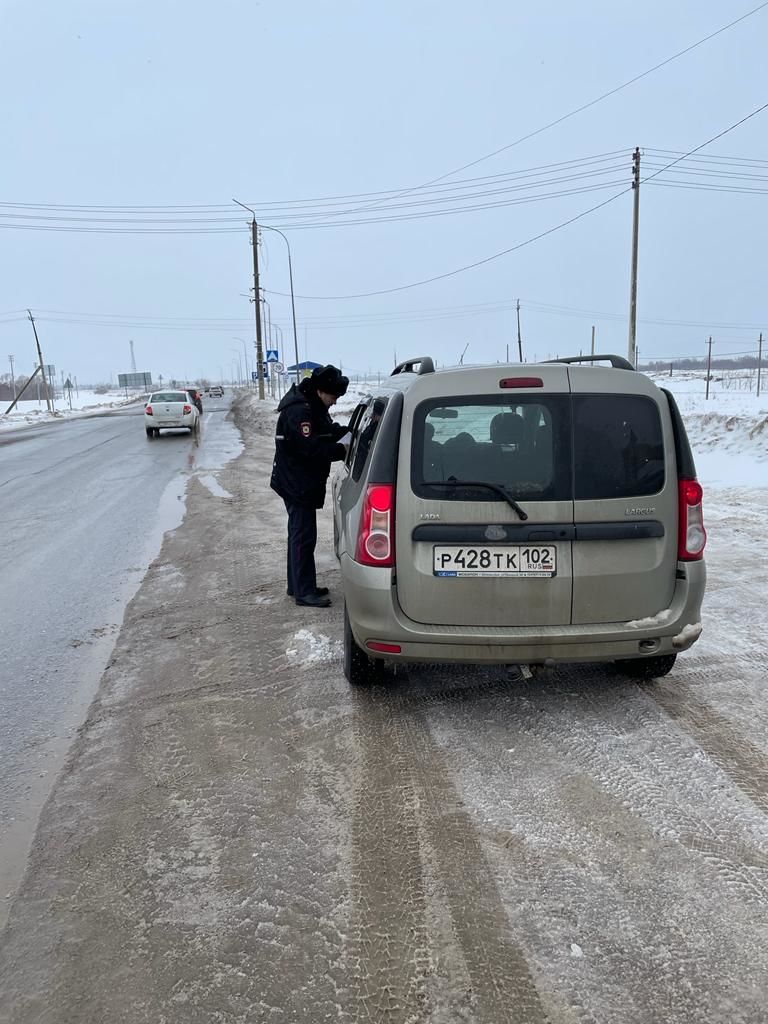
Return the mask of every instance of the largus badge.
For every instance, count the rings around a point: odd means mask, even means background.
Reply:
[[[300,424],[300,430],[303,437],[308,438],[311,434],[311,422],[305,421]]]

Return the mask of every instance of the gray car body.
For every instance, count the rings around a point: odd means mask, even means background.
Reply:
[[[529,663],[596,662],[675,654],[687,649],[698,637],[706,578],[705,560],[678,561],[678,462],[682,421],[674,419],[667,394],[642,374],[631,369],[557,362],[522,366],[461,367],[433,372],[401,372],[370,392],[363,405],[387,404],[363,472],[353,479],[355,443],[332,484],[335,547],[340,567],[348,622],[355,643],[370,656],[408,661]],[[510,400],[527,395],[635,395],[653,402],[659,413],[663,441],[664,485],[650,496],[542,501],[517,497],[528,519],[524,522],[505,500],[445,500],[442,494],[413,493],[411,471],[417,412],[421,403],[484,396],[500,399],[500,378],[524,375],[542,380],[542,387],[506,393]],[[459,542],[545,543],[556,548],[557,574],[547,578],[443,578],[433,573],[434,544]],[[390,443],[397,432],[395,481],[396,495],[395,528],[396,564],[393,568],[364,565],[354,559],[367,484],[376,483],[377,443]],[[369,642],[400,646],[398,654],[367,649]],[[365,412],[357,411],[357,434],[364,428]]]

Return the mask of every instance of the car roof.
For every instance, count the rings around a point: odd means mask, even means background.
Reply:
[[[625,358],[611,354],[594,356],[571,356],[531,363],[454,364],[435,367],[431,357],[421,357],[400,363],[389,377],[366,389],[366,395],[386,397],[398,392],[420,391],[456,396],[475,390],[484,390],[497,374],[513,376],[521,374],[535,376],[538,368],[541,372],[545,368],[551,373],[554,366],[579,368],[590,374],[602,392],[623,392],[622,376],[632,374],[632,391],[637,391],[642,380],[641,389],[651,394],[660,391],[655,382],[636,371]],[[610,365],[603,365],[607,361]]]

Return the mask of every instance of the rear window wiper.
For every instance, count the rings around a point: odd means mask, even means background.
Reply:
[[[438,487],[469,487],[482,488],[493,491],[502,497],[518,515],[522,521],[526,521],[528,516],[515,499],[500,485],[483,481],[459,481],[455,477],[451,477],[446,480],[440,481],[421,481],[425,486]]]

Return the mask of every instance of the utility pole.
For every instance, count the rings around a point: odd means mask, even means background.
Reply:
[[[757,396],[760,397],[761,379],[761,368],[762,354],[763,336],[761,331],[759,336],[759,340],[757,376]]]
[[[252,237],[254,276],[254,294],[255,300],[254,305],[256,321],[256,352],[258,368],[258,382],[259,400],[265,400],[265,389],[262,371],[264,360],[260,299],[261,293],[259,279],[258,248],[258,226],[254,215],[251,227],[252,231]]]
[[[705,400],[709,400],[710,380],[712,340],[710,335],[708,342],[707,371]]]
[[[634,192],[633,217],[632,253],[631,264],[631,286],[629,327],[628,360],[632,365],[636,365],[636,351],[637,294],[638,249],[639,225],[640,177],[640,148],[636,147],[633,157],[633,175],[632,188]]]
[[[56,410],[50,396],[50,390],[43,360],[39,339],[35,325],[35,321],[30,309],[28,309],[28,315],[33,327],[41,373],[45,387],[47,410],[52,413]]]
[[[259,399],[264,401],[265,395],[264,379],[262,375],[262,369],[264,361],[264,355],[262,338],[261,293],[259,279],[258,248],[258,227],[255,212],[234,198],[234,202],[252,214],[251,230],[252,236],[254,285],[254,306],[256,326],[256,353],[258,368],[258,377]]]
[[[521,364],[523,362],[522,345],[521,333],[520,318],[520,301],[518,297],[516,305],[517,319],[517,335],[519,355],[519,360]]]
[[[13,394],[13,399],[15,400],[17,396],[16,395],[15,372],[14,369],[14,355],[9,354],[8,358],[10,363],[11,373],[11,383]]]
[[[594,356],[595,354],[595,325],[592,325],[591,332],[591,355]]]
[[[134,350],[134,344],[133,340],[129,340],[130,351],[131,355],[131,364],[132,372],[135,373],[137,372],[136,367],[135,355]]]

